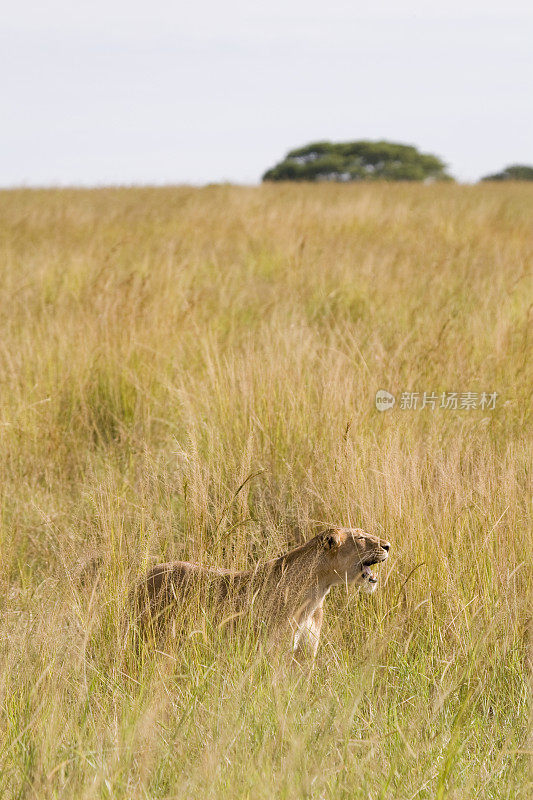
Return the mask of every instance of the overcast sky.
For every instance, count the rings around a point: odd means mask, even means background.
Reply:
[[[533,163],[533,2],[522,0],[438,0],[376,0],[366,3],[353,1],[269,0],[254,5],[252,0],[150,0],[91,0],[77,9],[71,0],[21,1],[4,5],[0,38],[0,75],[2,110],[0,129],[0,185],[84,185],[150,183],[258,182],[263,171],[294,147],[316,140],[387,139],[412,144],[443,157],[456,177],[467,182],[515,162]]]

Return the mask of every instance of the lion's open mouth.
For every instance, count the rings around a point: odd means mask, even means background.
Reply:
[[[361,571],[363,579],[367,580],[371,583],[377,583],[378,577],[372,572],[373,571],[369,568],[386,560],[388,553],[384,557],[379,554],[376,554],[363,561],[361,567]]]
[[[378,578],[377,577],[371,570],[368,566],[363,566],[361,572],[364,579],[369,581],[369,583],[377,583]]]

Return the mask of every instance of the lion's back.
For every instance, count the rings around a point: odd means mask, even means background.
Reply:
[[[133,612],[136,626],[142,629],[155,626],[161,628],[170,611],[174,617],[184,618],[193,616],[195,608],[201,609],[209,596],[210,601],[220,602],[227,597],[238,573],[226,569],[207,567],[191,562],[173,561],[158,564],[150,568],[147,572],[137,583],[133,593]]]

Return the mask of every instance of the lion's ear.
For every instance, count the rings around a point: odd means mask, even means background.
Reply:
[[[328,529],[322,533],[322,541],[325,549],[331,552],[335,552],[338,549],[342,542],[342,535],[340,531],[335,529]]]

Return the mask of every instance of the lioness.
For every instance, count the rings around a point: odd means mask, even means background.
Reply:
[[[134,613],[137,630],[142,635],[166,632],[171,628],[183,631],[187,617],[211,606],[217,627],[248,618],[254,628],[262,626],[270,633],[284,630],[291,633],[294,657],[298,660],[307,653],[313,660],[317,650],[323,618],[323,602],[332,586],[355,583],[365,592],[374,592],[378,580],[369,567],[388,558],[390,543],[356,528],[333,528],[324,531],[302,545],[279,557],[258,565],[254,570],[240,571],[205,567],[194,563],[175,561],[156,565],[141,579],[134,593]]]

